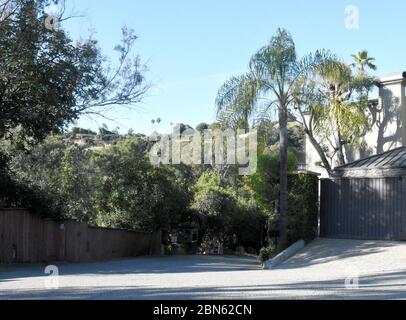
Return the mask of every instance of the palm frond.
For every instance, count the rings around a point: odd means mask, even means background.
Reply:
[[[250,74],[246,74],[239,77],[233,77],[222,86],[219,91],[216,99],[217,113],[217,117],[219,121],[229,126],[235,127],[236,126],[241,126],[248,127],[249,118],[255,110],[257,99],[258,87],[258,83],[254,77]]]

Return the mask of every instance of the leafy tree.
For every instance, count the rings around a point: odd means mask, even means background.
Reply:
[[[47,200],[38,211],[44,215],[59,218],[72,218],[89,222],[93,222],[96,213],[94,209],[93,198],[95,187],[94,183],[95,171],[90,161],[90,151],[84,146],[77,146],[70,139],[59,136],[50,136],[45,139],[43,143],[31,147],[29,151],[21,150],[13,144],[9,143],[6,150],[9,157],[9,167],[12,178],[20,185],[24,187],[20,194],[16,193],[16,199],[20,197],[26,198],[25,193],[29,190],[33,190],[33,194],[32,201],[37,201],[35,197],[43,198]],[[28,202],[26,205],[31,206]]]
[[[9,167],[12,174],[18,181],[25,184],[30,187],[38,186],[41,189],[46,190],[52,177],[58,176],[61,169],[66,151],[71,145],[69,139],[65,139],[59,136],[49,136],[40,144],[33,146],[28,150],[22,150],[13,144],[8,142],[4,152],[10,157]]]
[[[202,174],[196,182],[193,188],[195,193],[193,206],[198,212],[213,216],[220,215],[221,213],[221,195],[224,194],[224,188],[223,188],[220,175],[219,175],[213,171],[207,171]]]
[[[93,157],[95,164],[99,171],[96,195],[96,205],[98,213],[97,221],[99,225],[144,230],[155,230],[161,228],[169,229],[172,224],[177,224],[182,214],[186,214],[188,203],[188,188],[183,184],[182,175],[168,167],[152,167],[145,154],[146,148],[145,143],[136,138],[121,141],[115,146],[94,152]]]
[[[278,148],[264,148],[263,146],[259,146],[257,169],[256,173],[250,176],[245,177],[245,183],[253,193],[255,201],[262,211],[266,214],[268,223],[267,224],[267,231],[268,241],[272,227],[272,226],[277,218],[277,209],[280,189],[279,185],[280,156]],[[288,172],[295,172],[297,168],[297,161],[293,151],[289,150],[288,155]]]
[[[289,121],[287,126],[288,132],[288,141],[290,150],[294,152],[298,160],[304,161],[305,155],[305,141],[306,135],[304,129],[302,125],[296,121]],[[258,131],[258,137],[260,145],[264,145],[269,147],[274,146],[279,146],[279,125],[277,121],[271,120],[261,120],[261,122],[255,127]]]
[[[196,182],[193,188],[194,192],[194,198],[192,203],[192,207],[199,215],[201,223],[201,232],[210,239],[217,238],[224,244],[230,248],[240,245],[258,250],[262,243],[262,234],[266,221],[266,217],[256,204],[251,192],[243,187],[232,186],[228,185],[224,182],[219,174],[213,171],[205,171]]]
[[[144,69],[138,57],[131,58],[132,49],[136,38],[133,31],[123,28],[123,42],[115,48],[119,54],[119,62],[117,68],[111,68],[106,62],[106,58],[102,56],[96,40],[91,38],[74,44],[63,29],[50,30],[45,27],[45,8],[52,1],[40,0],[2,0],[0,4],[0,11],[5,17],[0,20],[0,138],[30,141],[44,138],[49,132],[58,132],[68,123],[76,119],[82,114],[101,114],[108,108],[115,105],[130,106],[139,102],[148,88],[145,84]]]
[[[366,112],[368,108],[368,96],[374,84],[374,79],[366,74],[353,74],[349,66],[337,60],[332,60],[318,68],[313,74],[303,80],[296,94],[295,104],[302,124],[309,139],[321,158],[323,166],[330,175],[333,171],[332,166],[333,159],[337,158],[339,166],[347,162],[345,156],[345,145],[359,144],[361,138],[366,132],[368,125]]]
[[[25,149],[31,144],[43,139],[50,133],[60,132],[66,125],[85,113],[102,115],[103,111],[114,105],[131,106],[140,101],[148,88],[143,75],[145,70],[137,56],[131,57],[132,49],[136,39],[134,32],[123,27],[123,41],[116,48],[119,54],[119,62],[115,68],[110,67],[98,48],[97,41],[91,38],[81,42],[74,43],[63,29],[51,30],[47,29],[44,22],[46,17],[45,10],[47,5],[59,1],[37,0],[0,0],[0,152],[2,181],[7,181],[8,189],[0,189],[0,197],[8,198],[7,202],[12,203],[11,196],[15,197],[14,202],[18,204],[23,196],[18,190],[23,189],[32,190],[37,189],[41,192],[48,192],[49,175],[24,177],[23,171],[13,174],[23,185],[27,177],[27,186],[23,188],[18,187],[9,176],[8,163],[9,158],[2,154],[9,141],[13,141],[17,147]],[[51,165],[49,170],[54,170],[52,177],[58,177],[60,167]],[[8,192],[13,184],[17,186],[12,196]],[[50,162],[46,161],[36,163],[30,162],[34,167]]]
[[[274,107],[278,110],[280,143],[280,199],[279,203],[280,215],[280,239],[279,243],[281,248],[287,246],[287,220],[288,198],[287,186],[288,152],[288,132],[287,128],[289,111],[293,107],[295,88],[301,76],[320,65],[321,63],[331,58],[327,52],[318,52],[313,55],[309,55],[298,61],[294,42],[290,34],[285,30],[279,29],[275,36],[271,38],[270,42],[256,53],[251,59],[249,72],[241,76],[231,78],[219,91],[216,102],[218,109],[219,119],[232,127],[248,127],[250,118],[259,109],[267,111]],[[265,101],[262,105],[259,101]]]
[[[10,163],[10,168],[13,177],[18,184],[25,185],[27,190],[23,189],[23,197],[31,188],[48,201],[42,204],[42,214],[59,218],[72,218],[102,226],[134,229],[153,230],[160,228],[169,228],[179,222],[188,219],[190,198],[189,187],[191,183],[188,172],[172,167],[152,167],[145,155],[148,146],[148,142],[137,137],[133,137],[119,141],[116,145],[106,148],[92,149],[89,144],[77,145],[69,138],[64,136],[47,137],[44,142],[31,148],[30,152],[21,151],[13,145],[9,144],[8,154],[12,155]]]
[[[65,218],[69,218],[92,223],[95,223],[97,214],[95,206],[94,192],[96,188],[96,169],[90,161],[91,153],[83,147],[77,146],[70,146],[64,150],[58,173],[49,177],[47,189],[49,194],[53,195],[54,203],[61,211],[61,215]]]
[[[279,150],[274,148],[267,148],[259,147],[257,172],[254,174],[245,178],[245,182],[254,193],[254,196],[258,204],[263,211],[268,213],[269,217],[273,217],[275,210],[275,203],[278,199],[279,189],[279,181],[280,159]],[[297,160],[293,151],[289,150],[288,153],[288,172],[294,172],[297,170]]]

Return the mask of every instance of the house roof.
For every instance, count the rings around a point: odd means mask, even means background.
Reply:
[[[406,147],[401,147],[386,152],[363,159],[335,168],[339,171],[344,170],[357,170],[380,169],[393,169],[406,168]]]

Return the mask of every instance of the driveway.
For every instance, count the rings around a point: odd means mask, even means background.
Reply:
[[[306,247],[297,255],[273,270],[261,270],[255,258],[200,256],[144,258],[137,258],[107,262],[83,264],[59,264],[59,289],[46,289],[46,284],[52,283],[44,274],[44,266],[0,266],[0,299],[406,299],[406,243],[392,242],[318,239]]]

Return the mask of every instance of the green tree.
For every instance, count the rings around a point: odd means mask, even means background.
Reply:
[[[186,213],[189,203],[188,189],[181,174],[172,168],[164,167],[153,167],[146,156],[146,143],[137,138],[132,138],[120,142],[113,146],[105,149],[94,151],[93,160],[98,171],[97,179],[96,204],[98,214],[97,223],[101,225],[115,227],[146,230],[155,230],[161,228],[170,229],[172,225],[176,225]]]
[[[261,107],[267,111],[274,107],[278,110],[280,142],[280,197],[279,201],[280,235],[280,248],[287,246],[287,217],[288,201],[287,182],[288,160],[288,131],[287,127],[289,114],[289,109],[293,107],[295,88],[301,76],[330,58],[329,54],[325,52],[318,52],[314,55],[309,55],[298,61],[294,42],[290,34],[285,30],[279,29],[275,36],[271,38],[270,43],[258,51],[252,58],[250,62],[250,69],[248,73],[239,77],[234,77],[223,85],[218,94],[216,102],[220,119],[235,127],[248,127],[249,119]],[[260,101],[266,101],[262,106]]]
[[[254,196],[258,204],[263,211],[268,213],[268,214],[272,219],[275,212],[275,203],[278,199],[279,189],[279,181],[280,159],[279,150],[274,148],[267,148],[259,147],[257,172],[250,176],[245,177],[245,182],[254,193]],[[297,160],[293,151],[289,150],[288,153],[288,172],[294,172],[297,170]]]
[[[29,141],[43,139],[48,133],[60,131],[64,126],[84,113],[91,114],[101,114],[108,108],[114,105],[129,106],[139,103],[148,87],[145,83],[144,70],[138,57],[131,58],[132,49],[136,38],[133,31],[123,28],[123,41],[116,48],[119,54],[119,60],[116,68],[110,67],[98,47],[97,41],[91,38],[75,44],[63,29],[51,30],[47,29],[44,22],[46,17],[45,8],[50,3],[59,1],[33,0],[1,0],[0,11],[4,16],[0,21],[0,138]]]
[[[304,129],[302,125],[296,121],[289,121],[287,126],[288,130],[288,136],[289,146],[290,150],[294,152],[299,162],[303,162],[305,157],[305,141],[306,135]],[[271,120],[265,119],[259,122],[255,127],[258,131],[258,137],[260,145],[264,145],[270,147],[275,147],[279,146],[279,125],[277,121],[270,119]]]
[[[20,149],[13,144],[9,143],[5,149],[6,153],[9,158],[9,169],[11,177],[18,185],[24,186],[22,193],[16,194],[16,198],[21,197],[26,197],[26,190],[32,190],[33,196],[30,200],[37,201],[34,197],[46,198],[47,202],[39,210],[41,214],[58,218],[72,218],[88,222],[94,222],[94,218],[96,213],[93,201],[93,197],[96,186],[94,185],[96,171],[90,160],[91,151],[86,146],[77,146],[67,136],[48,136],[43,142],[31,147],[28,151]],[[32,205],[28,203],[25,205]]]
[[[63,28],[50,30],[45,25],[47,5],[60,2],[55,0],[0,0],[0,139],[1,177],[2,181],[10,181],[8,166],[9,157],[2,155],[5,144],[11,141],[20,148],[27,149],[33,144],[43,139],[49,134],[60,132],[70,123],[83,114],[102,115],[113,106],[133,106],[140,102],[148,88],[144,77],[145,67],[141,65],[139,56],[132,56],[133,48],[136,38],[132,30],[123,27],[123,41],[115,48],[119,56],[119,62],[112,68],[107,58],[103,56],[95,39],[91,38],[78,42],[73,42]],[[0,196],[5,191],[1,189]],[[61,21],[65,18],[60,16]]]
[[[81,146],[77,146],[73,145],[66,148],[63,152],[59,169],[57,173],[49,177],[47,187],[47,194],[53,195],[53,205],[61,210],[60,215],[65,218],[74,219],[81,221],[89,222],[95,224],[97,215],[95,204],[94,193],[96,189],[96,169],[90,161],[91,151]]]
[[[254,249],[257,253],[261,246],[264,234],[262,232],[266,223],[266,215],[259,209],[251,192],[242,186],[230,185],[223,181],[220,175],[214,171],[205,171],[199,178],[193,187],[194,197],[192,204],[192,208],[198,213],[201,223],[200,229],[204,236],[211,240],[215,238],[219,239],[226,247],[233,249],[238,245]]]
[[[340,165],[346,164],[345,147],[349,145],[358,145],[368,129],[368,124],[366,111],[368,110],[368,95],[374,85],[374,79],[365,73],[354,75],[349,65],[337,60],[332,60],[318,67],[312,75],[304,79],[297,90],[295,104],[301,122],[310,141],[320,156],[323,166],[330,175],[333,173],[332,164],[335,157]]]
[[[272,225],[275,221],[277,217],[277,208],[280,190],[280,186],[279,182],[280,176],[279,172],[280,170],[280,158],[279,149],[274,147],[268,148],[264,148],[263,145],[259,147],[257,172],[250,176],[245,177],[244,183],[252,190],[256,202],[260,208],[267,216],[268,223],[267,224],[267,236],[269,241],[269,235],[271,231]],[[294,153],[289,149],[288,156],[288,171],[293,172],[297,170],[297,161]]]
[[[188,218],[188,209],[191,198],[189,188],[191,184],[188,172],[174,167],[153,167],[146,156],[148,142],[141,138],[133,137],[119,141],[116,145],[106,148],[92,149],[91,144],[77,145],[66,135],[48,137],[41,143],[31,147],[30,152],[24,152],[9,143],[7,155],[11,155],[10,168],[13,177],[18,184],[26,186],[19,195],[25,197],[29,190],[36,190],[47,202],[42,204],[42,214],[58,218],[71,218],[102,226],[134,229],[153,230],[160,228],[168,228]],[[18,188],[14,193],[18,195]],[[11,185],[11,181],[6,185]]]
[[[354,60],[354,64],[353,62],[352,66],[357,67],[360,74],[363,75],[365,74],[367,68],[371,69],[372,70],[377,70],[377,66],[375,64],[375,58],[369,56],[368,51],[364,50],[360,51],[355,54],[351,55],[351,56]]]

